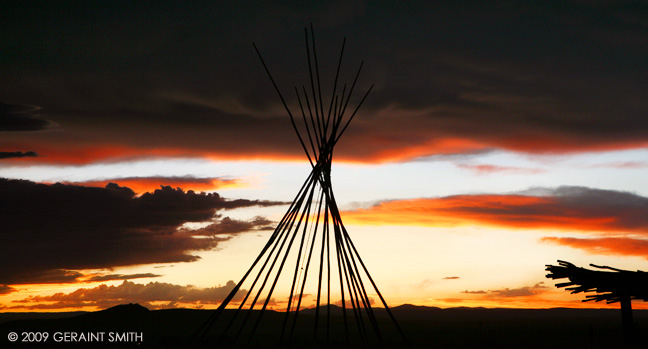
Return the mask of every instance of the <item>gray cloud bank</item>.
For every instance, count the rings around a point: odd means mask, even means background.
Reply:
[[[119,266],[154,263],[191,262],[199,258],[190,252],[213,249],[221,242],[230,238],[230,234],[267,227],[270,222],[261,218],[248,222],[219,217],[219,211],[243,207],[276,205],[282,203],[251,200],[228,200],[215,193],[208,194],[165,187],[137,197],[131,189],[110,183],[104,189],[60,184],[46,185],[23,180],[0,179],[0,220],[3,226],[0,232],[0,284],[40,283],[47,282],[74,282],[84,274],[74,270],[109,268]],[[197,230],[177,229],[187,222],[198,222],[214,221],[207,229]]]

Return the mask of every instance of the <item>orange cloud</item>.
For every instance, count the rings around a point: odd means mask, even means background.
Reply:
[[[33,139],[28,141],[20,139],[21,140],[4,140],[0,142],[1,147],[11,149],[37,149],[38,157],[20,158],[24,162],[53,163],[78,164],[85,164],[100,161],[115,161],[140,158],[163,157],[197,157],[197,154],[193,151],[185,149],[169,147],[139,147],[122,144],[108,144],[98,141],[92,142],[88,141],[74,142],[70,140],[60,139]],[[56,146],[51,145],[56,142]]]
[[[64,309],[93,307],[97,309],[103,309],[126,303],[138,303],[150,309],[184,307],[191,305],[200,305],[219,304],[228,295],[235,285],[233,281],[228,281],[225,285],[206,288],[200,288],[192,286],[184,286],[160,282],[151,282],[147,284],[140,284],[125,280],[120,285],[110,286],[103,284],[93,288],[81,288],[69,293],[61,292],[46,296],[31,296],[18,300],[13,301],[14,305],[9,308],[14,309]],[[246,291],[241,289],[236,295],[234,301],[240,300]]]
[[[451,298],[437,299],[445,303],[461,303],[467,306],[494,307],[519,308],[551,308],[558,307],[581,308],[609,308],[610,306],[598,304],[584,303],[578,298],[547,285],[543,282],[539,282],[534,285],[515,288],[504,288],[492,290],[466,290],[459,292],[465,296],[459,298],[455,297]]]
[[[181,188],[186,191],[191,190],[198,192],[209,191],[213,191],[218,189],[231,188],[239,188],[247,186],[243,181],[236,179],[210,178],[182,177],[129,177],[127,178],[118,178],[83,182],[65,183],[93,187],[99,187],[103,188],[109,183],[116,183],[122,186],[131,188],[135,192],[139,194],[146,192],[152,192],[162,186],[170,186],[176,188]]]
[[[470,299],[475,300],[474,296],[483,301],[492,302],[496,301],[499,302],[508,302],[513,299],[517,302],[521,301],[524,302],[531,302],[536,303],[543,300],[541,295],[548,293],[553,293],[550,287],[544,285],[544,282],[539,282],[532,286],[526,286],[512,289],[508,288],[504,288],[495,290],[490,290],[486,291],[482,290],[474,290],[476,291],[466,290],[459,293],[471,295]]]
[[[470,153],[490,148],[487,144],[466,138],[439,138],[429,139],[416,144],[412,144],[403,139],[399,140],[389,139],[383,139],[373,140],[373,145],[370,149],[366,146],[367,142],[363,142],[357,141],[356,144],[340,154],[339,158],[344,161],[357,162],[375,162],[380,163],[406,161],[422,157],[438,154]],[[355,142],[352,138],[351,143]]]
[[[545,282],[540,282],[532,286],[527,286],[519,288],[512,289],[506,288],[495,290],[489,291],[489,298],[500,298],[521,297],[536,296],[547,292],[548,287],[543,285]]]
[[[513,167],[484,164],[477,165],[459,164],[458,167],[460,168],[467,169],[473,171],[478,174],[487,174],[503,172],[515,173],[528,174],[535,174],[545,172],[545,170],[536,168],[527,168]]]
[[[556,307],[555,300],[546,297],[555,294],[562,296],[558,291],[544,285],[544,282],[539,282],[532,286],[525,286],[517,288],[505,288],[493,290],[467,290],[459,292],[467,296],[460,298],[455,297],[451,298],[439,299],[439,301],[450,303],[464,303],[470,306],[499,307],[524,308]],[[575,307],[571,304],[570,307]]]
[[[549,237],[543,237],[541,241],[570,247],[584,250],[590,253],[596,254],[609,255],[639,256],[648,259],[648,240],[629,238],[593,238],[589,239],[566,237],[567,238]]]
[[[82,164],[144,158],[167,157],[196,157],[234,160],[255,159],[293,161],[304,161],[305,157],[290,127],[282,122],[254,125],[250,131],[232,130],[225,134],[220,134],[217,140],[206,129],[196,128],[190,132],[173,128],[163,128],[157,131],[165,133],[155,137],[148,135],[142,138],[127,137],[119,130],[109,127],[39,133],[28,139],[11,135],[0,141],[0,148],[14,151],[27,150],[36,152],[39,157],[19,158],[20,162]],[[364,163],[379,163],[409,161],[413,159],[445,154],[466,154],[492,149],[503,149],[528,153],[572,153],[586,151],[605,151],[641,148],[648,145],[645,140],[602,142],[586,139],[579,143],[572,143],[569,139],[545,135],[537,139],[532,136],[521,137],[517,132],[514,136],[484,133],[481,125],[476,132],[441,131],[411,120],[412,116],[404,116],[399,124],[389,123],[356,129],[341,139],[341,143],[336,150],[336,161]],[[517,169],[521,171],[538,171],[535,169]],[[482,172],[493,169],[476,169]],[[142,127],[137,125],[129,125],[134,128]],[[18,161],[16,157],[9,161]]]
[[[301,150],[296,147],[293,152],[269,149],[251,151],[232,149],[218,149],[205,146],[194,146],[170,145],[166,147],[139,145],[135,146],[125,143],[108,144],[99,142],[83,142],[75,143],[57,139],[45,141],[40,140],[24,141],[12,141],[0,140],[0,147],[6,149],[35,149],[38,156],[18,157],[3,159],[5,161],[14,161],[51,164],[69,164],[80,165],[99,162],[113,162],[139,159],[162,158],[201,158],[217,160],[252,160],[261,159],[279,161],[304,161],[305,155],[297,151]],[[51,143],[56,143],[53,147]]]
[[[584,296],[570,294],[562,289],[555,288],[551,285],[547,285],[543,282],[539,282],[534,285],[515,288],[504,288],[492,290],[467,290],[459,292],[465,296],[437,299],[436,301],[450,304],[455,303],[461,303],[465,306],[494,307],[519,308],[555,308],[559,307],[574,308],[618,308],[619,304],[607,304],[604,302],[583,302]],[[648,303],[644,302],[633,302],[633,308],[638,309],[648,309]]]
[[[648,217],[643,213],[648,202],[648,198],[629,193],[580,187],[562,187],[543,191],[542,196],[530,195],[491,195],[487,194],[447,196],[448,197],[386,201],[369,208],[343,212],[345,222],[353,224],[386,225],[408,225],[442,227],[449,227],[465,225],[484,225],[511,228],[595,231],[633,232],[648,233]]]
[[[554,228],[558,226],[584,229],[583,224],[593,225],[594,222],[583,222],[575,218],[561,217],[559,210],[538,210],[532,217],[519,212],[529,208],[538,208],[552,205],[551,200],[545,198],[510,195],[469,195],[432,199],[418,199],[383,202],[371,208],[354,211],[344,212],[343,217],[347,223],[356,224],[395,225],[413,225],[443,227],[447,227],[463,225],[480,224],[518,228]],[[609,219],[602,218],[598,223],[607,223]]]
[[[485,290],[469,291],[465,291],[459,292],[465,296],[435,299],[436,302],[452,307],[456,307],[457,305],[473,307],[502,308],[551,308],[559,306],[573,308],[589,308],[596,307],[600,304],[594,304],[582,303],[579,299],[567,300],[567,298],[574,298],[567,294],[563,295],[557,291],[550,288],[539,283],[533,286],[528,286],[512,289],[506,288],[495,290],[483,291]],[[563,299],[555,299],[556,295]]]
[[[583,152],[612,151],[642,148],[648,146],[648,142],[644,139],[625,140],[621,139],[614,139],[606,140],[583,137],[579,139],[575,139],[573,133],[567,132],[561,135],[553,135],[549,133],[539,136],[533,134],[534,130],[527,130],[526,134],[510,135],[496,139],[497,138],[489,138],[488,144],[494,147],[516,151],[535,154],[550,153],[572,153]],[[491,137],[491,135],[485,135],[484,137]]]
[[[429,305],[445,307],[455,307],[459,306],[470,307],[501,308],[545,309],[555,308],[610,309],[619,309],[618,304],[608,304],[604,302],[595,303],[591,302],[582,302],[582,299],[566,293],[562,295],[548,291],[547,293],[536,295],[520,297],[498,298],[490,298],[486,297],[482,294],[470,295],[463,297],[436,298],[429,302]],[[648,309],[648,305],[644,302],[633,302],[632,309]]]

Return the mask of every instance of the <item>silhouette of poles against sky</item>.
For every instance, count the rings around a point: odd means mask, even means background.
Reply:
[[[294,88],[299,107],[297,116],[290,109],[257,47],[253,44],[261,62],[288,115],[312,169],[286,213],[249,269],[219,307],[198,331],[197,336],[204,339],[214,323],[232,301],[239,290],[248,290],[238,305],[237,310],[222,331],[235,341],[243,335],[249,340],[253,338],[279,285],[286,285],[290,290],[278,340],[280,344],[289,344],[305,302],[306,290],[316,289],[313,335],[313,340],[330,342],[332,333],[332,304],[337,303],[341,308],[344,329],[342,341],[349,342],[351,336],[366,343],[371,339],[381,341],[382,335],[370,295],[376,294],[397,331],[404,337],[403,333],[363,261],[343,224],[333,191],[330,174],[334,147],[353,119],[373,87],[351,102],[363,66],[361,62],[350,85],[338,82],[347,38],[343,39],[331,94],[326,98],[321,84],[314,32],[311,24],[310,33],[304,28],[309,76],[309,85]],[[297,117],[303,122],[299,127]]]

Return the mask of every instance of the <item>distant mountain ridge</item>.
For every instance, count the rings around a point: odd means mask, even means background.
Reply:
[[[536,343],[542,343],[545,348],[564,347],[590,347],[621,348],[622,339],[620,311],[616,309],[581,309],[559,308],[547,309],[471,308],[461,307],[444,309],[433,307],[404,304],[390,309],[405,332],[414,348],[426,348],[430,347],[449,348],[483,347],[488,348],[517,348],[538,347]],[[178,309],[150,310],[138,304],[124,304],[94,312],[42,313],[0,313],[0,343],[0,347],[4,347],[11,332],[47,332],[51,335],[57,332],[94,333],[116,334],[140,336],[141,341],[119,343],[119,345],[159,348],[174,348],[186,346],[201,325],[207,320],[214,310]],[[258,331],[263,338],[275,338],[280,329],[286,313],[268,310]],[[295,332],[298,337],[296,343],[306,347],[312,346],[312,327],[316,308],[300,310],[299,316],[303,316],[305,325]],[[640,343],[648,343],[648,310],[633,310],[637,331],[641,338]],[[343,331],[342,310],[339,306],[331,305],[331,328],[335,329],[330,338],[343,338],[339,331]],[[214,346],[234,311],[229,309],[223,313],[223,319],[213,325],[209,348]],[[399,347],[399,337],[385,330],[383,336],[387,341],[386,348]],[[374,314],[388,327],[389,321],[383,308],[374,308]],[[321,326],[327,313],[327,306],[323,306],[319,309]],[[347,313],[350,326],[356,326],[350,309]],[[275,342],[261,342],[260,347],[274,347]],[[98,343],[85,343],[86,347],[95,347]],[[75,343],[75,347],[84,347],[83,343]]]
[[[92,312],[83,311],[63,312],[0,312],[0,324],[11,321],[28,320],[52,320],[70,318],[85,315],[90,317],[101,316],[126,316],[136,314],[145,314],[151,312],[153,313],[163,311],[201,311],[208,312],[211,310],[200,310],[184,308],[176,308],[151,310],[137,303],[127,303]],[[618,309],[573,308],[566,308],[562,307],[543,309],[505,308],[459,307],[443,308],[409,304],[404,304],[389,308],[393,313],[423,312],[427,312],[431,313],[436,312],[446,313],[459,312],[471,312],[475,313],[482,312],[494,312],[504,313],[508,312],[517,313],[551,313],[555,314],[562,313],[566,314],[589,313],[619,313]],[[300,314],[315,314],[316,310],[313,306],[313,308],[300,309]],[[342,309],[340,306],[331,304],[331,311],[337,313],[341,313]],[[327,305],[320,305],[320,314],[324,313],[327,309]],[[632,311],[639,314],[648,313],[648,310],[638,310],[636,309]],[[382,312],[385,308],[373,308],[375,311]]]
[[[56,319],[73,317],[89,313],[85,311],[75,311],[73,312],[10,312],[0,313],[0,324],[10,321],[22,320],[41,319]]]

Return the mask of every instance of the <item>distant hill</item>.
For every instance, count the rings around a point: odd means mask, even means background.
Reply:
[[[123,314],[125,315],[138,313],[142,314],[143,313],[148,313],[149,309],[136,303],[125,304],[119,305],[106,309],[95,312],[98,314],[102,314],[105,316],[118,316]]]
[[[421,306],[409,304],[404,304],[392,308],[390,309],[397,311],[426,311],[435,310],[439,310],[442,308],[435,307]]]
[[[615,309],[518,309],[454,308],[444,309],[406,304],[391,309],[407,336],[412,348],[623,348],[620,311]],[[47,332],[49,337],[45,343],[26,343],[38,348],[57,347],[127,347],[174,348],[186,346],[196,331],[214,310],[176,309],[150,310],[137,304],[125,304],[97,312],[49,313],[0,313],[0,347],[11,344],[17,347],[28,346],[19,342],[12,343],[6,340],[12,331],[23,337],[23,332]],[[249,326],[243,330],[238,342],[233,341],[242,320],[249,315],[251,324],[257,319],[258,311],[240,313],[227,337],[222,337],[222,333],[235,312],[227,309],[213,327],[205,343],[205,347],[238,347],[246,343]],[[301,310],[293,341],[295,347],[323,346],[326,310],[326,306],[320,308],[320,341],[312,342],[315,309]],[[251,343],[252,347],[275,347],[286,313],[267,311],[256,334]],[[374,309],[379,321],[386,348],[401,347],[405,344],[392,327],[384,309]],[[331,306],[331,338],[329,347],[344,347],[344,328],[341,307]],[[638,343],[648,343],[648,311],[634,310],[634,316]],[[349,328],[354,331],[356,327],[351,310],[347,309]],[[351,348],[361,344],[357,336],[350,335]],[[376,336],[370,336],[370,341],[377,341]]]

